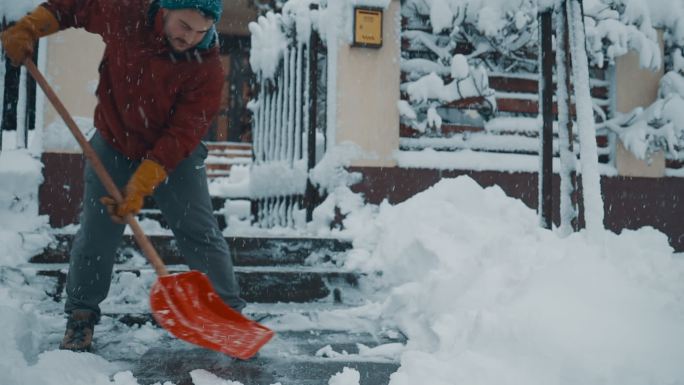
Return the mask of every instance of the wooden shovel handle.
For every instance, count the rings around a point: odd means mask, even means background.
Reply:
[[[90,162],[95,172],[106,189],[108,193],[119,203],[123,202],[123,197],[120,191],[101,162],[99,158],[66,109],[54,91],[48,83],[33,61],[30,58],[25,60],[24,64],[28,71],[39,85],[56,110],[62,118],[77,141],[82,149],[85,156]],[[166,267],[148,238],[144,233],[140,225],[133,215],[129,214],[124,218],[127,224],[131,227],[136,241],[152,265],[159,276],[164,276],[169,274]]]

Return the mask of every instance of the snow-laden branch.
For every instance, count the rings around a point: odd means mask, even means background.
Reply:
[[[471,66],[464,55],[456,54],[451,60],[449,71],[452,81],[446,84],[441,76],[434,72],[424,76],[415,81],[402,84],[402,89],[408,96],[410,103],[406,101],[399,101],[398,108],[403,118],[410,121],[413,127],[422,132],[428,126],[439,130],[443,120],[437,112],[437,108],[456,101],[471,98],[483,98],[491,106],[492,110],[496,109],[495,91],[489,87],[487,71],[481,66]],[[421,121],[418,120],[421,115],[425,115],[425,119]]]
[[[535,72],[538,40],[537,13],[557,4],[555,0],[519,0],[515,1],[501,0],[405,0],[402,9],[402,16],[409,21],[408,26],[428,24],[434,37],[427,37],[431,34],[423,28],[420,41],[440,58],[453,56],[455,45],[450,47],[438,44],[440,36],[449,36],[451,42],[456,41],[470,44],[477,53],[477,57],[492,68],[492,56],[496,56],[496,61],[511,61],[498,69],[513,71],[516,63],[531,72]],[[590,64],[599,67],[632,50],[639,53],[641,65],[646,68],[657,69],[662,64],[660,51],[652,14],[657,10],[645,0],[584,0],[586,31],[586,43]],[[411,40],[417,39],[412,30],[403,34]],[[658,25],[669,26],[660,21],[664,17],[657,14]],[[448,54],[442,50],[452,48]]]
[[[605,122],[600,125],[616,132],[628,151],[629,149],[637,158],[648,161],[655,152],[662,151],[675,160],[680,158],[680,152],[684,147],[684,58],[680,49],[676,49],[672,54],[673,70],[665,74],[661,80],[657,100],[646,108],[639,107],[628,113],[619,113],[612,119]]]
[[[655,152],[663,151],[673,158],[679,158],[679,151],[684,148],[684,100],[680,94],[672,94],[658,100],[645,109],[640,107],[628,113],[618,113],[616,117],[605,122],[601,125],[617,133],[624,146],[638,158],[648,161]]]

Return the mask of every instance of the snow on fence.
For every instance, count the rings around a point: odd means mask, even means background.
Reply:
[[[322,72],[319,67],[320,57],[324,55],[324,49],[316,31],[312,25],[310,12],[315,12],[315,5],[304,4],[307,6],[285,8],[282,14],[269,13],[250,25],[252,40],[250,63],[257,77],[257,97],[249,106],[253,113],[253,161],[250,178],[250,186],[252,201],[252,212],[255,222],[262,227],[295,227],[311,220],[314,206],[317,202],[317,193],[309,179],[309,172],[316,164],[316,133],[318,125],[318,97],[319,77]]]

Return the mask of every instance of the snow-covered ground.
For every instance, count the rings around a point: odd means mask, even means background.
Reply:
[[[359,198],[343,187],[335,189],[331,198],[348,213],[343,233],[326,233],[354,238],[354,249],[344,259],[346,268],[371,273],[362,285],[368,303],[352,312],[337,313],[334,323],[353,325],[358,318],[399,329],[409,338],[406,347],[391,345],[374,348],[399,358],[402,366],[391,376],[390,385],[419,384],[684,384],[684,258],[673,253],[664,235],[650,228],[616,234],[604,232],[574,234],[566,238],[538,227],[536,213],[495,187],[483,189],[468,177],[447,180],[399,205],[362,206]],[[28,259],[50,240],[46,218],[38,217],[36,197],[41,165],[27,150],[5,150],[0,153],[0,303],[0,369],[2,385],[27,384],[97,384],[140,385],[126,361],[142,355],[152,342],[170,338],[165,332],[149,325],[128,327],[109,320],[96,327],[98,350],[110,360],[94,354],[56,351],[64,325],[60,303],[45,301],[45,289],[21,272]],[[131,283],[116,284],[105,305],[113,309],[125,303],[145,307],[146,289],[131,274]],[[221,379],[200,367],[190,373],[195,385],[238,384],[229,378]],[[330,385],[359,385],[359,373],[350,368],[330,378]],[[324,359],[335,359],[341,353],[322,348],[318,355]],[[319,234],[323,235],[326,215],[318,211]],[[294,317],[289,326],[306,324]]]

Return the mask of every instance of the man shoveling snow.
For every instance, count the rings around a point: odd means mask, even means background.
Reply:
[[[175,235],[180,249],[191,268],[207,274],[216,292],[233,309],[240,311],[245,305],[239,294],[229,250],[213,215],[204,163],[208,149],[199,143],[218,111],[223,79],[218,53],[218,37],[214,25],[222,15],[221,0],[137,0],[123,2],[101,0],[48,0],[2,34],[2,43],[10,60],[17,66],[30,57],[39,38],[70,27],[81,28],[101,36],[107,46],[100,67],[100,81],[96,92],[98,101],[94,116],[97,131],[90,143],[117,185],[124,186],[124,201],[119,204],[106,193],[89,160],[86,164],[84,201],[80,227],[71,250],[70,265],[66,288],[67,298],[65,308],[68,318],[65,336],[59,348],[78,351],[91,350],[94,327],[100,316],[99,304],[106,298],[110,286],[116,248],[124,234],[124,217],[140,212],[145,196],[153,196]]]

